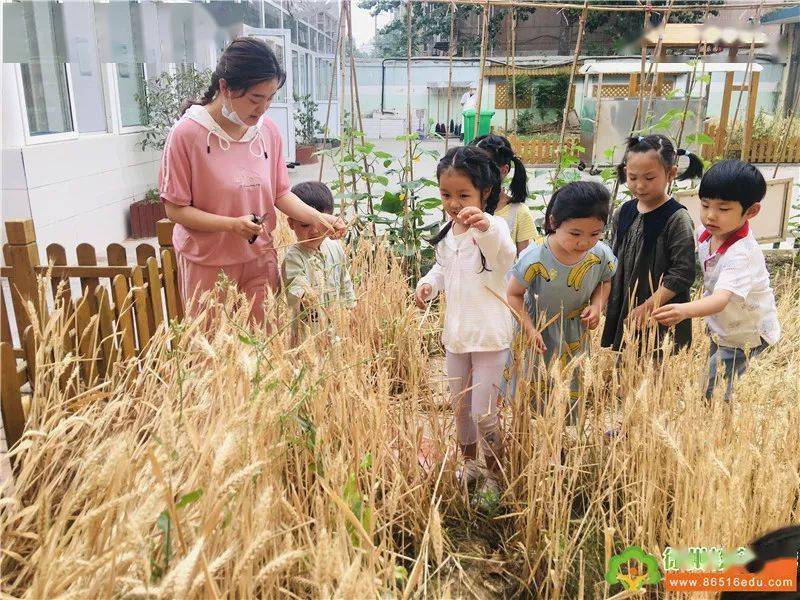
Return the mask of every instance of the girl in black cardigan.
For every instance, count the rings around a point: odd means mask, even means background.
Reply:
[[[619,351],[622,344],[625,324],[640,331],[644,329],[654,308],[669,303],[687,302],[696,271],[693,221],[685,207],[666,194],[669,184],[676,178],[680,180],[702,175],[702,161],[695,155],[676,148],[666,136],[656,134],[629,138],[624,158],[618,169],[620,182],[625,183],[634,197],[615,211],[612,217],[611,247],[619,262],[613,281],[601,344]],[[675,350],[691,343],[691,322],[686,320],[674,328]],[[687,155],[689,167],[678,177],[678,156]],[[657,326],[659,339],[667,332],[667,327]]]

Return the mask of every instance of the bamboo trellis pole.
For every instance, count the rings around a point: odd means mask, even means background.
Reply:
[[[412,121],[411,118],[411,88],[412,84],[411,77],[412,39],[412,15],[413,7],[412,0],[407,0],[407,59],[406,63],[407,77],[406,83],[407,89],[407,133],[408,137],[407,144],[407,150],[409,170],[409,180],[413,180],[413,156],[411,134]],[[407,207],[408,203],[408,193],[404,198],[404,206]]]
[[[508,17],[509,15],[508,24],[508,34],[506,42],[505,72],[505,82],[506,90],[508,93],[509,87],[509,63],[511,51],[511,31],[512,23],[510,11],[509,10]],[[508,105],[506,102],[504,113],[504,132],[506,136],[508,133]]]
[[[585,0],[580,18],[577,38],[574,50],[569,82],[567,92],[567,96],[563,113],[557,156],[556,170],[553,179],[553,186],[555,191],[556,181],[561,169],[561,160],[563,152],[564,142],[569,111],[571,102],[573,95],[573,86],[585,29],[586,20],[588,15],[588,0]]]
[[[692,91],[696,82],[697,64],[696,60],[692,72],[690,76],[679,130],[676,140],[676,149],[680,148],[682,141],[689,104],[691,97]],[[700,40],[697,51],[698,55],[702,52],[702,58],[700,62],[702,66],[701,80],[705,73],[705,61],[707,45]],[[710,5],[707,1],[704,13],[703,22],[707,19]],[[698,110],[697,131],[698,136],[701,132],[700,129],[699,112]],[[700,150],[702,146],[698,145],[698,155],[701,154]]]
[[[480,117],[482,106],[482,93],[485,68],[487,39],[488,21],[488,2],[484,7],[482,13],[481,49],[479,73],[477,94],[476,111],[473,127],[473,138],[478,136]]]
[[[798,90],[793,103],[793,109],[788,115],[786,127],[779,150],[778,156],[772,176],[773,179],[777,177],[778,170],[786,151],[793,122],[793,116],[797,114],[798,106],[800,102],[800,90]]]
[[[752,71],[756,37],[753,34],[748,55],[748,61],[739,91],[737,102],[732,122],[729,130],[732,133],[726,136],[726,142],[723,152],[723,158],[727,153],[738,116],[746,82],[748,90],[748,103],[752,101],[753,83],[753,73]],[[751,123],[745,123],[743,133],[743,137],[741,149],[740,159],[745,161],[745,154],[749,148],[748,132],[752,132]],[[758,18],[761,10],[761,5],[756,11],[756,18]]]
[[[650,87],[649,91],[647,109],[644,116],[645,124],[651,114],[656,84],[660,80],[657,72],[661,57],[661,53],[663,46],[663,36],[667,26],[671,12],[671,8],[675,0],[670,0],[667,6],[663,23],[654,51],[655,63],[651,71]]]
[[[344,65],[345,59],[345,53],[344,40],[339,45],[339,62],[340,80],[339,85],[340,91],[339,106],[340,137],[341,141],[339,148],[340,152],[340,156],[344,157],[345,149],[344,139],[345,125],[345,69]],[[345,187],[343,170],[339,170],[340,191],[344,192]],[[343,197],[340,206],[340,216],[344,219],[345,211],[345,201]],[[344,19],[344,7],[340,7],[340,17],[343,29],[345,28]]]
[[[643,91],[645,86],[647,60],[647,46],[642,43],[640,70],[637,94],[638,98],[637,109],[629,135],[633,135],[633,132],[641,127],[644,103]],[[646,29],[648,21],[648,12],[643,13],[643,31]],[[616,187],[615,189],[614,198],[616,194]]]
[[[452,89],[453,63],[453,58],[455,50],[455,26],[456,2],[452,0],[450,8],[451,13],[450,26],[450,34],[448,50],[448,85],[447,102],[445,132],[445,154],[449,148],[450,123],[451,119]],[[444,210],[443,212],[443,220],[444,218]]]
[[[351,71],[350,75],[352,84],[351,92],[353,97],[351,103],[355,103],[355,110],[358,122],[361,144],[365,145],[363,118],[360,103],[358,88],[357,72],[353,47],[353,37],[351,7],[351,1],[347,0],[347,22],[348,40],[350,55],[350,67]],[[369,213],[373,215],[373,201],[371,185],[369,174],[369,163],[365,154],[363,158],[364,169],[366,174],[365,183],[368,195],[367,199]],[[372,233],[376,236],[376,227],[374,221],[371,224]]]
[[[331,79],[328,97],[328,103],[326,115],[325,125],[323,133],[323,146],[327,142],[329,130],[333,92],[336,85],[336,73],[339,54],[342,41],[342,20],[343,14],[340,12],[337,36],[337,42],[335,47],[331,73]],[[322,181],[322,175],[324,166],[325,156],[323,153],[320,157],[320,165],[318,175],[318,181]]]
[[[458,4],[470,6],[488,6],[510,8],[538,8],[558,10],[563,9],[582,9],[584,2],[550,2],[515,0],[458,0]],[[755,2],[731,4],[722,4],[713,8],[718,11],[722,11],[755,9],[760,6],[764,8],[787,8],[795,6],[795,2],[786,0],[766,1],[762,4]],[[652,6],[641,4],[636,6],[626,5],[605,5],[590,5],[590,11],[597,12],[645,12],[652,10]],[[672,6],[672,12],[696,12],[699,7],[695,4],[682,4]],[[453,0],[408,0],[420,3],[449,3]]]
[[[511,12],[512,17],[511,56],[512,84],[512,106],[514,122],[514,131],[518,136],[517,123],[518,117],[517,108],[516,85],[516,77],[517,77],[515,64],[516,44],[516,9],[512,7]]]

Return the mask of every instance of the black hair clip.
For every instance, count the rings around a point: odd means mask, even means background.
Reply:
[[[264,158],[267,159],[268,159],[268,155],[265,149],[264,154]]]

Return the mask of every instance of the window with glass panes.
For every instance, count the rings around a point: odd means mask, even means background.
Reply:
[[[25,30],[23,39],[28,40],[28,46],[25,50],[28,60],[20,63],[20,69],[27,117],[28,131],[31,136],[39,136],[74,131],[73,117],[70,104],[66,57],[64,56],[65,50],[59,42],[64,38],[63,23],[61,12],[62,5],[54,3],[23,3],[22,12],[22,19]]]
[[[264,3],[265,23],[265,27],[268,28],[277,29],[282,28],[281,9],[267,2]]]

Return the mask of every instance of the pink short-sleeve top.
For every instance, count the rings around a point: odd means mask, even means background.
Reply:
[[[164,200],[179,206],[193,206],[200,210],[222,216],[237,217],[250,214],[264,216],[265,232],[252,244],[235,233],[197,231],[178,224],[174,227],[173,244],[177,252],[189,261],[208,266],[224,266],[243,263],[262,257],[272,246],[272,232],[276,226],[275,201],[290,191],[288,172],[282,153],[282,140],[277,126],[267,116],[240,141],[231,141],[202,107],[195,106],[189,110],[199,117],[185,116],[174,125],[167,139],[159,172],[159,191]],[[203,110],[206,115],[200,115],[197,110]]]

